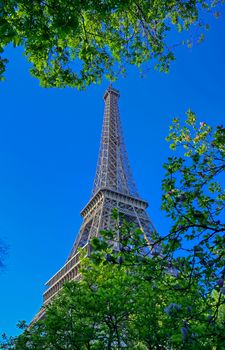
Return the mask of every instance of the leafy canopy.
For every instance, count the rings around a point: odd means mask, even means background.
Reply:
[[[75,1],[67,0],[56,1],[52,0],[3,0],[0,4],[0,53],[3,53],[4,47],[11,43],[15,46],[23,45],[25,55],[32,66],[31,71],[32,75],[39,79],[42,87],[63,87],[68,86],[83,89],[92,83],[100,82],[104,76],[111,81],[115,80],[120,74],[125,74],[127,64],[135,65],[139,67],[148,61],[153,61],[157,69],[167,72],[171,61],[174,60],[173,47],[169,44],[168,33],[173,28],[179,32],[190,29],[191,26],[200,27],[199,42],[203,39],[204,26],[200,18],[204,12],[209,10],[225,0],[190,0],[186,1],[180,0],[80,0]],[[3,55],[0,59],[0,76],[2,80],[6,67],[7,60]]]
[[[167,164],[165,164],[166,174],[163,184],[163,188],[164,192],[162,206],[174,223],[168,238],[171,249],[175,253],[177,257],[185,255],[192,267],[190,277],[196,276],[204,288],[205,293],[211,292],[215,285],[219,288],[219,280],[225,276],[225,224],[224,220],[225,204],[225,184],[224,180],[225,168],[225,128],[222,126],[217,126],[215,130],[204,122],[197,124],[197,120],[195,115],[192,111],[188,111],[186,123],[183,127],[178,119],[174,119],[170,134],[167,141],[171,141],[170,148],[177,151],[177,156],[170,157]],[[182,266],[178,266],[179,270]]]

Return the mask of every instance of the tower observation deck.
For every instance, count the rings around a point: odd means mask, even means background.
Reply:
[[[112,218],[112,209],[117,208],[119,212],[124,214],[127,220],[132,222],[142,229],[146,238],[150,241],[151,232],[155,230],[146,211],[148,203],[140,198],[132,174],[127,154],[122,131],[118,102],[120,96],[119,91],[110,86],[106,91],[104,95],[105,107],[99,155],[92,193],[91,199],[83,209],[81,214],[83,221],[68,258],[63,267],[46,282],[47,288],[43,296],[43,305],[35,317],[32,322],[35,322],[44,316],[44,312],[45,307],[59,291],[62,287],[65,281],[76,279],[80,278],[79,269],[79,248],[88,248],[91,238],[98,235],[101,230],[108,230],[114,227],[115,223]]]

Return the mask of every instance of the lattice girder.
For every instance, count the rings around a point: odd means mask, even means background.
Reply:
[[[115,224],[112,218],[111,219],[113,209],[116,208],[128,218],[145,231],[146,236],[150,239],[151,231],[154,230],[153,226],[147,214],[146,209],[148,205],[146,201],[117,192],[107,189],[101,189],[90,201],[85,208],[81,212],[82,217],[83,215],[84,220],[82,225],[78,236],[74,244],[68,259],[70,259],[73,255],[77,251],[78,247],[81,247],[89,241],[90,241],[92,237],[97,236],[101,230],[108,230],[114,227]]]
[[[113,88],[109,87],[104,96],[105,104],[104,116],[102,132],[99,155],[95,179],[92,194],[94,195],[102,188],[106,188],[125,194],[139,198],[136,186],[134,182],[128,158],[124,141],[121,124],[118,104],[119,92]]]

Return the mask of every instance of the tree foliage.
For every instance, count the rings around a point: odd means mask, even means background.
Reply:
[[[168,33],[172,28],[180,32],[194,27],[197,33],[197,41],[201,41],[204,35],[204,31],[207,26],[203,25],[201,18],[204,12],[209,11],[217,5],[224,2],[223,0],[175,0],[79,0],[75,1],[67,0],[54,1],[50,0],[3,0],[0,4],[0,53],[3,53],[4,47],[11,43],[15,46],[22,45],[28,61],[32,64],[31,73],[40,80],[41,85],[45,87],[62,87],[69,86],[81,89],[93,83],[100,82],[104,76],[112,81],[116,79],[120,74],[125,74],[127,64],[135,65],[139,67],[145,63],[150,61],[154,62],[156,68],[162,71],[168,71],[171,60],[174,60],[173,45],[169,44]],[[2,79],[6,67],[7,59],[2,56],[0,60],[0,75]]]
[[[164,192],[162,208],[166,211],[174,223],[169,235],[171,250],[176,252],[176,256],[184,255],[189,262],[191,267],[190,279],[197,277],[199,282],[203,286],[205,293],[211,292],[213,288],[217,288],[219,292],[221,286],[219,282],[225,275],[225,223],[224,219],[225,207],[225,183],[224,179],[225,169],[225,128],[222,126],[217,126],[215,130],[204,122],[201,122],[197,125],[195,114],[188,110],[186,124],[182,127],[178,119],[174,119],[168,139],[171,149],[177,150],[177,156],[170,157],[165,167],[166,171],[166,176],[163,182],[163,188]],[[180,271],[181,266],[177,265]]]
[[[225,230],[224,215],[225,203],[224,182],[225,160],[225,128],[219,125],[215,130],[202,121],[198,126],[194,112],[188,111],[186,123],[182,126],[178,119],[174,119],[168,139],[171,143],[172,150],[177,152],[177,156],[170,157],[165,165],[166,172],[163,184],[163,199],[162,208],[174,222],[169,232],[164,235],[153,232],[150,243],[146,241],[142,231],[115,210],[113,214],[115,221],[115,230],[101,232],[101,237],[93,239],[91,252],[88,257],[83,253],[81,263],[82,280],[66,283],[59,294],[46,309],[45,319],[25,329],[22,335],[16,338],[4,337],[0,348],[10,350],[60,350],[79,349],[83,350],[120,349],[137,349],[141,350],[152,349],[216,350],[225,349],[225,337],[224,333],[225,319]]]

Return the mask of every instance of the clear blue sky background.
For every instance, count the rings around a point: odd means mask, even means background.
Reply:
[[[90,87],[84,92],[79,92],[73,89],[44,89],[39,86],[39,82],[29,75],[27,62],[22,55],[22,50],[9,48],[7,52],[10,59],[6,76],[7,80],[0,85],[1,112],[0,123],[0,237],[4,238],[10,247],[5,269],[0,275],[0,333],[15,334],[17,321],[24,319],[29,322],[41,306],[44,283],[64,264],[80,226],[81,220],[79,213],[90,198],[99,147],[103,110],[103,94],[109,83]],[[156,228],[164,234],[169,228],[169,223],[160,209],[161,192],[162,166],[168,154],[168,146],[164,139],[168,132],[169,125],[173,117],[182,116],[189,107],[199,115],[199,121],[204,121],[214,124],[223,124],[225,119],[225,11],[220,19],[213,21],[204,43],[191,49],[179,47],[176,53],[176,59],[168,75],[151,71],[145,79],[141,79],[136,69],[129,69],[126,79],[119,80],[114,86],[121,91],[120,108],[126,144],[135,179],[141,196],[149,201],[149,214]]]

